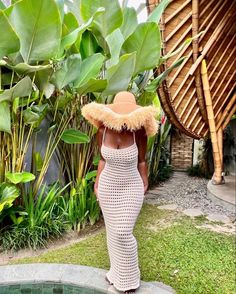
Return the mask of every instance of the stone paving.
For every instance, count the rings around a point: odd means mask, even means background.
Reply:
[[[190,177],[184,172],[174,172],[173,176],[169,180],[158,186],[148,190],[144,202],[149,204],[153,204],[157,205],[159,209],[176,210],[192,218],[201,216],[205,216],[208,221],[215,222],[220,222],[225,228],[218,229],[218,231],[235,233],[236,229],[236,210],[234,211],[217,203],[213,199],[208,197],[207,192],[207,186],[208,180],[206,179],[194,177]],[[207,228],[215,230],[210,224]]]
[[[106,282],[105,277],[107,270],[86,266],[81,265],[46,263],[37,263],[35,264],[24,264],[0,266],[0,278],[1,276],[0,286],[12,284],[18,285],[21,283],[43,283],[47,282],[56,283],[60,283],[64,285],[71,285],[83,287],[85,291],[79,292],[82,294],[88,293],[88,288],[94,290],[90,293],[98,293],[119,294],[124,292],[118,291],[111,285]],[[147,282],[141,281],[141,285],[136,292],[138,294],[167,294],[176,293],[174,289],[160,282]]]

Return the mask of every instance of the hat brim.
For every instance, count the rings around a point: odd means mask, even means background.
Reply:
[[[145,106],[137,107],[139,105],[133,105],[136,106],[134,110],[127,113],[118,113],[115,107],[115,111],[109,107],[109,105],[98,103],[94,101],[84,105],[81,109],[81,114],[93,125],[98,129],[102,124],[109,128],[114,129],[118,131],[121,131],[124,125],[125,125],[128,130],[134,131],[144,127],[146,131],[147,136],[152,136],[158,133],[159,127],[159,123],[156,118],[157,114],[159,112],[157,108],[151,105],[149,106]]]

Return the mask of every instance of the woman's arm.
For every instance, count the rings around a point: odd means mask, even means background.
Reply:
[[[144,128],[141,128],[141,129],[137,131],[137,136],[136,141],[138,148],[138,169],[143,181],[144,185],[144,192],[145,194],[148,188],[148,165],[146,161],[147,142],[147,137],[146,132]]]
[[[97,174],[94,186],[94,192],[97,198],[98,198],[97,190],[98,188],[98,183],[100,174],[103,169],[105,165],[105,161],[101,153],[102,138],[103,134],[104,128],[102,125],[101,127],[99,127],[96,135],[97,143],[99,148],[100,156],[101,159],[99,161],[97,170]]]

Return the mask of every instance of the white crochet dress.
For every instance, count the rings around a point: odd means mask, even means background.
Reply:
[[[106,162],[105,166],[99,177],[98,186],[98,196],[104,219],[106,229],[107,245],[110,261],[110,269],[106,275],[110,282],[112,282],[115,288],[120,291],[124,291],[130,289],[137,289],[140,285],[140,271],[138,261],[137,241],[133,234],[133,229],[142,206],[144,198],[144,187],[142,179],[137,168],[138,162],[138,150],[135,139],[135,134],[133,131],[134,143],[126,148],[117,149],[108,147],[104,145],[104,141],[106,128],[105,129],[102,140],[101,153]]]

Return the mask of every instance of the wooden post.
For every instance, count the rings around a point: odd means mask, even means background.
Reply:
[[[212,179],[212,183],[215,184],[221,184],[222,182],[222,170],[221,161],[217,136],[215,121],[211,96],[209,82],[207,72],[206,62],[203,58],[201,65],[201,73],[203,88],[204,95],[206,107],[210,133],[211,135],[211,139],[213,151],[214,169],[214,174]]]

